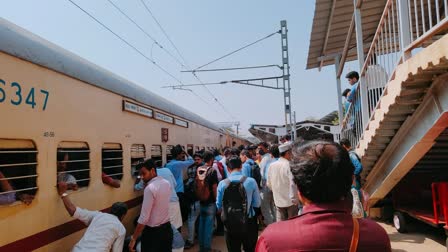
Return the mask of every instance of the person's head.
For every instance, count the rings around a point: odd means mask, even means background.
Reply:
[[[114,215],[121,221],[123,220],[128,210],[127,204],[123,202],[117,202],[112,205],[110,210],[110,214]]]
[[[60,172],[64,172],[66,170],[67,166],[67,161],[69,160],[69,156],[67,152],[59,152],[58,150],[57,155],[57,171]]]
[[[289,160],[291,159],[291,154],[292,144],[290,143],[286,143],[279,146],[279,152],[281,157],[286,159]]]
[[[258,144],[258,148],[262,150],[264,154],[265,153],[268,153],[269,151],[269,144],[265,142],[261,142]]]
[[[350,85],[353,85],[358,82],[359,78],[359,76],[358,72],[354,71],[349,72],[346,76],[346,77]]]
[[[214,156],[216,157],[221,155],[220,151],[218,149],[214,149],[213,152]]]
[[[236,145],[236,141],[232,141],[232,147],[235,147]]]
[[[350,141],[346,138],[342,138],[340,141],[340,145],[346,149],[347,151],[351,149],[351,145]]]
[[[244,149],[244,151],[243,149],[240,153],[240,158],[243,163],[247,161],[247,160],[251,158],[249,150]]]
[[[256,149],[255,156],[255,160],[261,161],[263,155],[265,154],[262,149]]]
[[[288,135],[285,135],[284,140],[285,138],[285,142],[287,142],[291,141],[291,137],[288,133]]]
[[[337,143],[321,141],[312,141],[301,145],[298,143],[293,146],[290,166],[294,182],[297,186],[299,193],[299,197],[302,202],[306,204],[310,202],[317,203],[331,203],[343,199],[350,191],[354,167],[349,158],[348,152]]]
[[[194,161],[195,165],[201,165],[203,161],[202,156],[200,153],[195,153],[193,156]]]
[[[232,171],[236,170],[241,169],[242,165],[242,161],[239,156],[235,155],[231,155],[233,156],[230,156],[228,162],[227,160],[228,168],[231,172]]]
[[[347,100],[347,98],[350,94],[350,88],[349,90],[348,88],[344,90],[342,94],[342,96],[346,98]]]
[[[237,148],[232,148],[230,151],[230,155],[235,155],[239,156],[241,152],[241,150]]]
[[[214,160],[214,156],[212,152],[208,151],[205,151],[203,155],[203,159],[204,163],[205,163],[210,166],[212,165]]]
[[[162,168],[162,160],[156,160],[154,163],[156,168]]]
[[[244,145],[243,145],[241,145],[237,148],[241,151],[246,148],[245,147]]]
[[[224,155],[226,158],[230,156],[231,154],[231,149],[230,148],[226,148],[224,151]]]
[[[277,145],[272,145],[269,150],[272,157],[275,158],[279,158],[280,154],[279,150],[279,146]]]
[[[145,183],[149,182],[150,180],[157,176],[156,166],[153,160],[152,159],[148,159],[143,162],[138,164],[137,163],[136,169],[139,170],[139,173],[142,179]]]

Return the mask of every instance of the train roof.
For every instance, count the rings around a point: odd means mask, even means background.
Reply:
[[[0,51],[69,76],[87,83],[112,92],[180,117],[223,133],[222,129],[215,124],[179,106],[160,96],[153,93],[148,90],[133,83],[89,61],[26,30],[0,17]]]

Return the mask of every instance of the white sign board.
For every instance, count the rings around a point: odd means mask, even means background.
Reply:
[[[127,101],[124,101],[124,105],[123,109],[126,111],[132,112],[135,113],[148,117],[152,118],[153,116],[153,110],[138,105]]]
[[[163,121],[168,123],[172,123],[174,122],[174,118],[164,114],[157,112],[155,112],[155,119]]]
[[[174,122],[176,125],[188,128],[188,122],[186,121],[175,118],[175,121]]]

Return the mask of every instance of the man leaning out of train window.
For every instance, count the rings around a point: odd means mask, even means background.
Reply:
[[[57,173],[58,171],[57,178],[57,182],[64,182],[67,184],[68,190],[77,190],[78,188],[77,182],[75,177],[67,172],[66,173],[67,165],[67,161],[69,160],[69,156],[68,153],[60,152],[58,152],[57,155]],[[61,160],[63,161],[58,161]]]
[[[21,193],[16,193],[8,180],[0,170],[0,205],[4,205],[13,203],[17,200],[21,201],[27,205],[31,204],[31,203],[34,198],[34,196],[29,194]]]

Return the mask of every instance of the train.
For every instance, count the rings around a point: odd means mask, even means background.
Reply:
[[[92,210],[107,211],[113,202],[120,201],[128,203],[129,210],[123,223],[129,232],[133,230],[133,220],[140,213],[142,194],[133,190],[136,175],[133,164],[147,158],[154,158],[166,163],[171,159],[170,150],[176,144],[183,145],[190,154],[198,150],[250,144],[248,140],[231,134],[213,123],[159,96],[17,26],[0,17],[0,116],[2,120],[0,126],[0,171],[6,177],[1,180],[9,182],[16,194],[35,195],[30,206],[18,201],[0,205],[0,251],[69,251],[83,234],[86,226],[68,215],[56,190],[57,178],[60,173],[58,163],[65,163],[65,173],[75,176],[79,188],[70,192],[70,197],[77,206]],[[121,188],[114,188],[103,184],[101,177],[103,173],[121,182]],[[8,193],[0,190],[0,195]]]

